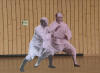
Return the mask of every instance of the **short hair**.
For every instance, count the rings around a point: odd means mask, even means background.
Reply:
[[[63,16],[64,15],[60,12],[57,12],[55,16],[57,17],[59,13],[60,14]]]
[[[46,17],[42,17],[40,20],[40,24],[43,20],[44,21],[48,24],[48,19]]]

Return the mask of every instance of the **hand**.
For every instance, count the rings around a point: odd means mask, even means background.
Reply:
[[[51,34],[51,38],[54,38],[54,36],[55,35]]]
[[[68,40],[67,34],[65,37],[66,40]]]

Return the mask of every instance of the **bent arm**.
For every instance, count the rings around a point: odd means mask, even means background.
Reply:
[[[72,38],[72,34],[68,26],[66,26],[65,31],[65,35],[67,40],[70,40]],[[66,23],[66,25],[67,25],[67,24]]]

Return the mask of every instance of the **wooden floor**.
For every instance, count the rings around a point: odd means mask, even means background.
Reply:
[[[43,60],[38,68],[34,68],[34,66],[33,66],[37,59],[36,57],[33,61],[32,61],[26,64],[25,68],[25,72],[23,73],[100,73],[100,57],[92,57],[94,56],[88,57],[77,57],[77,61],[80,63],[81,67],[79,68],[75,68],[73,65],[72,58],[69,56],[55,56],[53,62],[56,67],[57,68],[53,69],[48,68],[48,59]],[[24,58],[25,57],[0,57],[0,73],[20,73],[19,68],[21,63]]]

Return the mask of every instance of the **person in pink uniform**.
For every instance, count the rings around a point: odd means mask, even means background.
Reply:
[[[43,44],[45,49],[48,51],[49,51],[50,54],[53,56],[55,53],[63,51],[67,53],[72,55],[73,60],[74,64],[74,67],[79,67],[81,66],[77,63],[76,58],[76,48],[74,48],[74,47],[69,41],[72,37],[71,31],[70,30],[67,24],[63,22],[63,15],[61,13],[57,13],[56,16],[56,21],[53,22],[50,26],[50,28],[49,26],[47,32],[50,34],[47,36],[46,35],[45,40],[44,44]],[[47,55],[45,53],[49,53],[48,52],[45,52],[41,57],[38,58],[38,60],[35,65],[37,68],[39,66],[41,61],[46,58],[45,56]],[[48,37],[47,40],[46,37],[47,37]]]
[[[79,67],[81,66],[77,63],[76,58],[76,48],[74,47],[73,46],[69,41],[72,37],[71,31],[70,30],[67,24],[63,22],[63,16],[60,12],[56,14],[56,21],[55,21],[50,25],[49,30],[49,31],[52,35],[52,46],[57,50],[59,51],[57,52],[63,51],[67,53],[72,55],[73,60],[74,64],[74,67]]]

